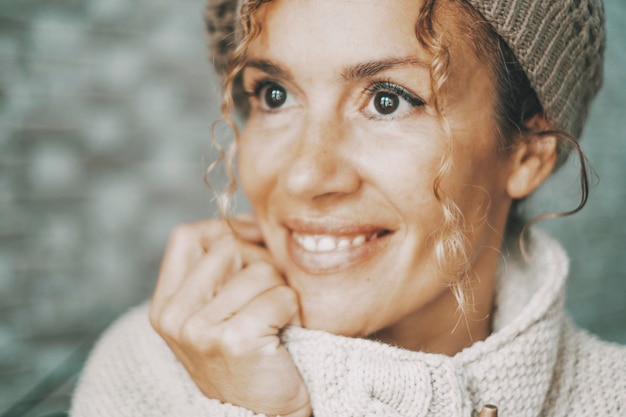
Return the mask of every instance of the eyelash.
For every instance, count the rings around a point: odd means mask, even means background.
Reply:
[[[364,90],[369,97],[373,97],[377,93],[383,91],[389,92],[397,95],[408,102],[412,107],[424,106],[426,102],[418,97],[410,93],[405,89],[395,84],[388,80],[382,81],[378,80],[378,81],[375,80],[370,83]]]

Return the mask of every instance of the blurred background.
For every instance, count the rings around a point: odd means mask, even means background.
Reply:
[[[176,224],[215,215],[216,208],[203,182],[204,171],[215,156],[209,141],[210,124],[217,116],[219,91],[206,53],[201,0],[0,0],[0,416],[61,416],[68,409],[71,392],[87,352],[102,329],[126,309],[150,297],[168,233]],[[568,306],[577,323],[609,340],[626,343],[626,52],[626,1],[606,0],[608,39],[605,85],[592,110],[582,143],[596,174],[588,207],[573,218],[550,221],[541,224],[564,244],[572,259]],[[569,162],[528,206],[529,215],[572,208],[577,203],[577,162]]]

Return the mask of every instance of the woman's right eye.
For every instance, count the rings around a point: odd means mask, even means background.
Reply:
[[[281,86],[277,84],[272,84],[265,87],[262,91],[262,98],[265,105],[272,109],[278,108],[285,104],[287,100],[287,93],[285,89]]]
[[[291,100],[291,98],[285,87],[273,81],[265,81],[256,86],[253,90],[254,91],[253,95],[258,101],[262,109],[268,111],[276,110],[286,106]]]

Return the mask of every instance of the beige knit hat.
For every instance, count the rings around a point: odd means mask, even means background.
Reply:
[[[509,45],[523,68],[542,105],[547,116],[554,128],[566,131],[576,138],[580,136],[591,102],[602,85],[605,42],[604,11],[602,0],[465,0],[481,13]],[[215,68],[220,75],[224,74],[228,58],[237,41],[235,19],[238,14],[239,0],[208,0],[206,12],[206,24],[209,35],[209,42]]]

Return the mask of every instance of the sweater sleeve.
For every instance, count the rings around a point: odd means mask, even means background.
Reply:
[[[73,396],[70,417],[126,416],[141,417],[169,417],[173,416],[214,417],[263,417],[246,409],[206,398],[193,382],[184,368],[166,344],[150,325],[148,317],[148,306],[145,304],[132,310],[112,325],[103,335],[97,343],[84,368]]]

